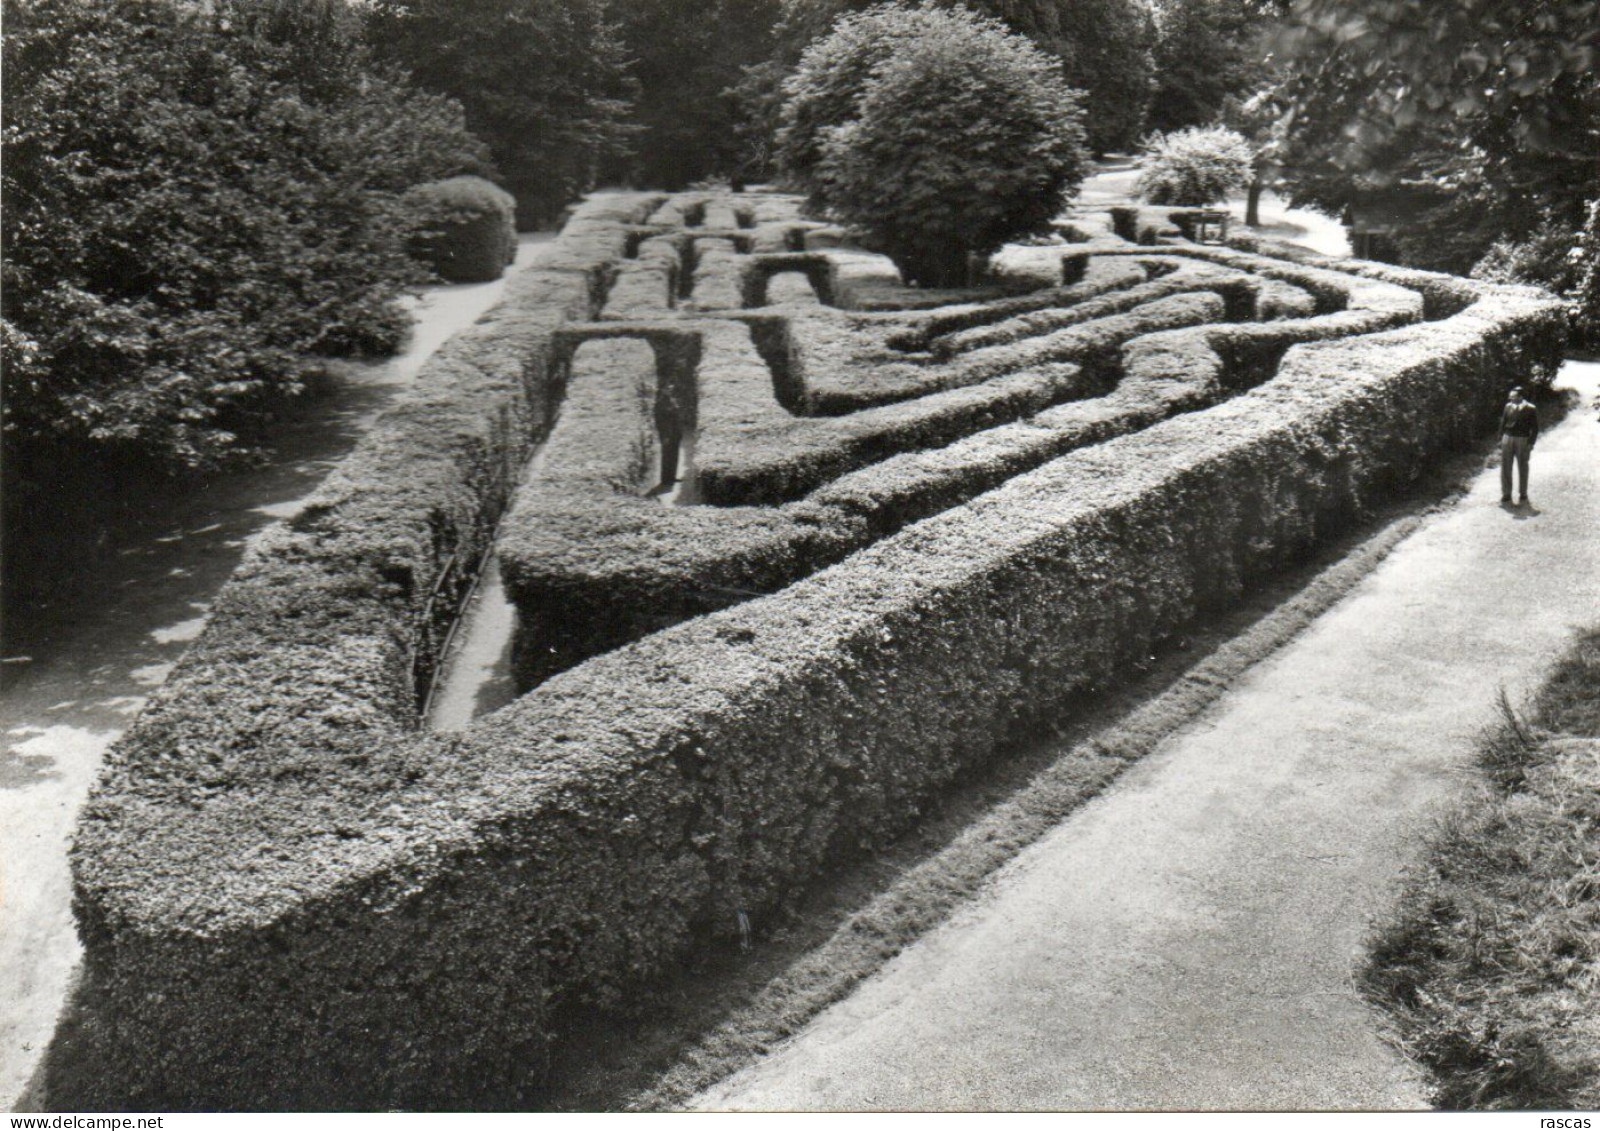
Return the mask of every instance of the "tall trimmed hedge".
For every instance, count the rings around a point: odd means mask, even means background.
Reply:
[[[1102,245],[1082,285],[921,316],[922,331],[969,348],[982,384],[852,415],[808,420],[784,407],[815,403],[810,371],[789,377],[798,386],[782,393],[744,328],[720,322],[578,328],[583,335],[637,335],[655,340],[662,354],[694,364],[699,390],[696,492],[709,506],[664,508],[624,485],[565,475],[547,459],[502,526],[500,556],[509,592],[526,619],[523,677],[533,683],[586,657],[693,616],[775,590],[907,524],[949,508],[1063,453],[1205,406],[1264,381],[1291,345],[1393,328],[1423,316],[1427,303],[1409,289],[1222,249],[1197,249],[1158,257]],[[1150,281],[1100,298],[1088,279],[1127,277],[1097,269],[1100,260],[1161,272]],[[800,354],[816,318],[788,322]],[[1251,316],[1272,321],[1224,323],[1174,330],[1168,327]],[[632,416],[612,421],[612,430],[627,433]],[[825,358],[820,374],[831,380],[835,363]]]
[[[690,947],[734,933],[738,912],[760,917],[831,861],[889,837],[961,769],[997,755],[1048,704],[1101,685],[1198,612],[1233,601],[1252,578],[1295,559],[1326,530],[1419,472],[1445,448],[1490,428],[1505,387],[1556,361],[1561,309],[1536,291],[1394,274],[1411,295],[1372,294],[1437,320],[1289,348],[1266,382],[1225,402],[1049,461],[774,594],[664,631],[571,670],[457,733],[415,731],[415,664],[437,650],[423,610],[485,538],[517,465],[550,416],[551,343],[563,320],[592,318],[648,200],[600,200],[578,215],[547,269],[522,276],[507,304],[430,364],[416,390],[298,517],[261,540],[217,604],[206,630],[113,753],[85,810],[73,856],[75,903],[86,950],[76,1106],[181,1108],[525,1105],[561,1011],[635,999]],[[1168,340],[1144,340],[1161,387],[1194,371],[1193,357]]]

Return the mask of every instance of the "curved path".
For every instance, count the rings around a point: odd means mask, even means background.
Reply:
[[[1391,909],[1401,868],[1419,851],[1431,810],[1463,787],[1474,733],[1493,719],[1497,689],[1527,693],[1577,630],[1600,614],[1600,364],[1568,363],[1560,379],[1583,403],[1538,443],[1531,508],[1499,506],[1497,469],[1486,469],[1460,503],[1425,522],[1349,595],[1290,644],[1251,671],[1215,707],[997,874],[983,894],[763,1060],[696,1098],[698,1109],[1357,1109],[1425,1107],[1424,1090],[1409,1065],[1383,1043],[1351,980],[1370,921]]]
[[[48,1043],[80,952],[71,913],[67,849],[74,821],[107,748],[130,724],[202,626],[209,603],[236,566],[250,538],[275,520],[297,514],[302,502],[451,334],[471,324],[500,298],[506,278],[493,283],[429,287],[414,309],[413,331],[404,352],[385,361],[345,365],[339,389],[307,407],[277,433],[273,460],[267,467],[222,478],[176,503],[172,511],[122,540],[107,567],[83,578],[72,593],[29,610],[7,623],[0,672],[0,1109],[11,1110]],[[511,274],[528,266],[550,245],[550,233],[524,235]]]

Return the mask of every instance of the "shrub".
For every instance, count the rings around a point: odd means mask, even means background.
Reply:
[[[925,7],[964,9],[996,20],[1011,31],[1024,36],[1055,57],[1069,86],[1084,93],[1086,139],[1096,154],[1132,147],[1141,135],[1154,88],[1156,28],[1147,0],[931,0]],[[846,13],[871,6],[871,0],[788,0],[778,32],[781,68],[785,46],[789,51],[788,62],[801,55],[803,46],[823,38],[836,20],[857,18]],[[836,76],[814,71],[806,80],[807,86],[842,93],[843,114],[837,97],[821,119],[823,126],[848,120],[849,100],[859,92],[872,66],[840,57]],[[753,77],[751,95],[762,98],[761,81],[771,82],[765,69]],[[890,24],[897,18],[879,6],[874,18]],[[801,132],[815,134],[815,120]],[[798,71],[808,70],[803,59]]]
[[[1254,152],[1248,140],[1226,127],[1196,127],[1158,136],[1148,141],[1136,192],[1144,201],[1159,205],[1203,206],[1226,199],[1227,195],[1248,185],[1253,175]]]
[[[205,8],[148,0],[9,0],[5,7],[4,334],[7,465],[14,470],[138,457],[162,468],[201,468],[249,458],[259,409],[300,388],[312,353],[382,352],[398,344],[408,321],[391,300],[417,275],[401,246],[398,197],[412,183],[487,166],[484,148],[464,130],[459,106],[409,89],[371,64],[340,4],[296,6],[229,0]]]
[[[818,180],[826,132],[857,117],[859,103],[878,68],[917,37],[957,18],[931,10],[915,10],[890,3],[842,17],[828,34],[817,39],[805,50],[797,67],[782,85],[783,100],[774,145],[774,159],[780,173],[796,187],[808,191],[814,206],[822,210],[827,205],[826,185]]]
[[[1525,239],[1498,239],[1472,268],[1471,277],[1493,282],[1538,285],[1559,293],[1570,290],[1576,283],[1579,265],[1573,255],[1578,234],[1547,222]]]
[[[443,278],[452,282],[477,282],[498,279],[516,255],[515,201],[510,195],[483,178],[464,176],[417,186],[408,191],[402,201],[407,208],[408,248]]]
[[[178,669],[113,753],[83,815],[73,855],[75,907],[85,948],[82,1092],[51,1091],[83,1107],[375,1107],[517,1102],[556,1026],[553,1010],[648,996],[650,978],[792,895],[829,860],[891,837],[961,770],[985,763],[1072,693],[1093,691],[1198,612],[1235,600],[1252,578],[1292,562],[1337,518],[1359,510],[1492,421],[1506,382],[1559,347],[1556,306],[1533,293],[1465,282],[1466,306],[1442,320],[1292,350],[1268,387],[1036,467],[958,508],[925,521],[777,594],[653,635],[566,673],[458,733],[418,733],[406,667],[438,645],[418,634],[418,613],[489,519],[512,464],[507,444],[532,445],[531,397],[549,389],[542,345],[563,313],[582,313],[606,263],[587,266],[520,277],[507,307],[429,369],[413,400],[324,487],[305,513],[260,541]],[[1146,344],[1161,384],[1192,379],[1198,354],[1171,339]],[[437,439],[433,421],[448,406],[452,429]]]
[[[417,83],[460,101],[471,129],[489,144],[503,182],[517,199],[519,226],[532,229],[552,220],[568,202],[593,185],[598,167],[626,150],[631,130],[625,121],[633,88],[627,78],[625,49],[602,0],[374,0],[368,32],[380,54],[408,70]]]
[[[1578,340],[1590,343],[1600,340],[1600,286],[1595,279],[1600,255],[1600,198],[1586,207],[1586,226],[1575,233],[1559,222],[1547,219],[1525,239],[1502,239],[1495,242],[1471,270],[1472,277],[1494,282],[1539,285],[1564,297],[1568,303],[1572,327]]]
[[[1045,232],[1083,176],[1085,157],[1077,96],[1066,88],[1053,61],[1023,38],[1003,31],[995,23],[959,12],[939,13],[919,8],[906,15],[920,35],[900,43],[892,56],[876,65],[852,120],[826,131],[818,174],[822,198],[843,220],[864,227],[898,265],[906,282],[936,288],[967,283],[971,256],[985,257],[1011,238]]]

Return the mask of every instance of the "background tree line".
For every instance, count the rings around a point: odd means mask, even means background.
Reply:
[[[487,175],[513,192],[524,227],[549,223],[578,193],[605,181],[675,189],[710,176],[769,177],[768,142],[782,82],[808,43],[859,4],[843,0],[429,0],[213,0],[4,0],[4,329],[6,471],[13,487],[53,482],[82,462],[179,472],[247,462],[258,452],[273,401],[304,389],[318,355],[385,352],[397,346],[406,325],[393,300],[420,275],[405,255],[400,199],[410,185],[468,172]],[[1154,90],[1155,17],[1141,0],[992,0],[978,5],[1049,50],[1086,97],[1090,142],[1099,150],[1134,144]],[[32,505],[38,496],[16,489],[7,502]]]
[[[510,189],[523,227],[547,224],[577,195],[601,182],[674,189],[708,178],[788,182],[824,205],[826,193],[778,142],[810,49],[871,0],[62,0],[4,0],[4,430],[7,510],[37,505],[84,465],[183,473],[250,461],[260,451],[274,402],[306,388],[321,356],[392,351],[407,324],[393,300],[424,275],[406,253],[405,190],[421,182],[476,172]],[[965,8],[1038,52],[1051,76],[983,35],[968,52],[1006,61],[1016,107],[1061,107],[1034,172],[1041,199],[1006,204],[1007,216],[1035,217],[1083,175],[1078,140],[1092,154],[1137,149],[1153,132],[1230,123],[1250,138],[1263,178],[1277,177],[1297,201],[1338,213],[1366,192],[1396,185],[1422,188],[1429,205],[1399,242],[1396,255],[1412,263],[1546,283],[1575,296],[1595,288],[1597,0],[920,0],[929,13]],[[874,150],[876,165],[835,157],[858,219],[875,215],[871,179],[895,147],[917,144],[876,93],[867,114],[832,119]],[[926,163],[940,194],[956,200],[958,178],[1015,172],[997,140],[989,169],[958,171]],[[929,74],[967,74],[954,48],[922,60]],[[895,97],[937,99],[936,85],[902,73]],[[922,253],[914,270],[946,279],[961,272]],[[880,77],[866,69],[846,93],[852,107]],[[939,231],[972,228],[954,213]]]

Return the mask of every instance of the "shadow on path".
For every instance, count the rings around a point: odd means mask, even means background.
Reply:
[[[383,361],[337,363],[330,390],[288,409],[275,428],[270,460],[264,467],[217,477],[193,491],[142,496],[99,553],[87,554],[71,573],[32,585],[33,598],[8,617],[0,678],[0,920],[0,1109],[13,1104],[48,1041],[79,949],[71,916],[67,851],[72,825],[108,747],[127,728],[204,625],[210,601],[234,570],[251,539],[271,523],[291,516],[449,335],[475,321],[505,290],[501,282],[428,288],[416,306],[412,337],[404,353]],[[524,236],[514,271],[531,264],[551,236]],[[144,492],[147,485],[130,482],[129,492]]]

